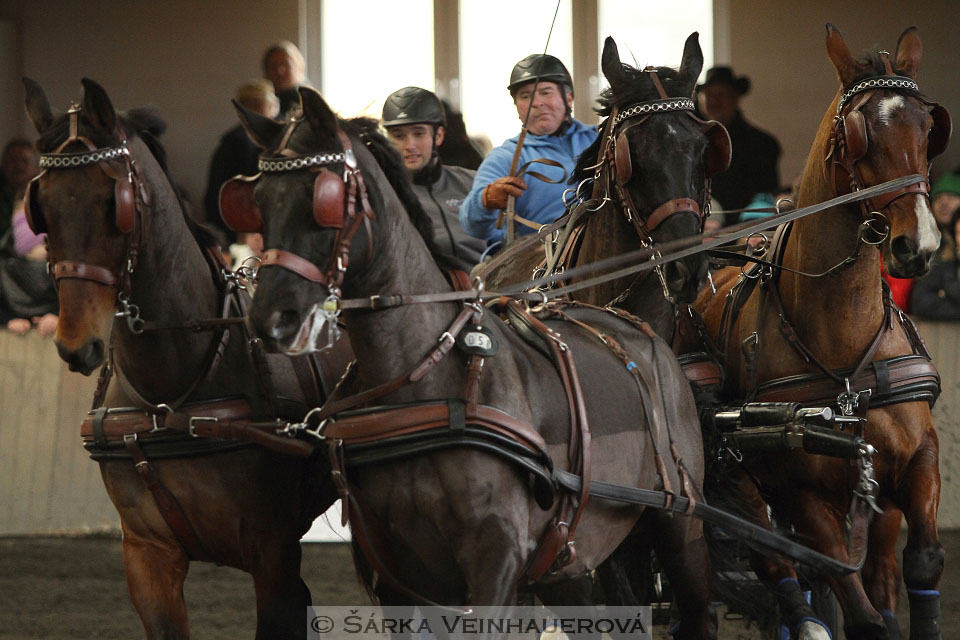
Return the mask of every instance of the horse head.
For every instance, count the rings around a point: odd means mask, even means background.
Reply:
[[[369,157],[362,145],[354,146],[342,130],[338,119],[316,90],[302,88],[302,116],[288,123],[278,123],[236,105],[239,118],[252,139],[265,150],[257,179],[245,181],[225,186],[221,193],[221,212],[228,225],[239,230],[261,230],[264,236],[265,256],[259,272],[259,286],[250,315],[251,323],[269,349],[293,354],[317,350],[321,328],[335,324],[334,317],[324,312],[324,301],[340,294],[349,263],[357,262],[351,273],[362,270],[372,248],[368,220],[379,201],[377,189],[367,190],[360,172],[360,161]],[[260,210],[269,211],[270,216],[260,217]],[[357,233],[365,225],[367,233]]]
[[[700,233],[709,210],[708,185],[710,176],[726,169],[730,160],[730,140],[725,128],[719,122],[706,122],[694,117],[691,97],[704,62],[696,31],[686,39],[680,68],[676,70],[664,67],[637,69],[622,63],[615,42],[609,36],[605,41],[601,67],[611,86],[600,98],[600,114],[607,117],[604,128],[606,138],[598,141],[598,149],[608,149],[604,159],[610,175],[607,181],[623,214],[618,224],[629,226],[625,233],[638,235],[643,245],[663,244]],[[707,272],[706,254],[697,254],[665,265],[659,275],[667,298],[677,302],[691,302]]]
[[[54,117],[42,87],[25,77],[27,111],[40,136],[37,145],[41,155],[41,173],[28,185],[25,206],[28,222],[35,233],[47,233],[48,263],[58,287],[60,314],[55,341],[61,357],[68,363],[71,370],[89,374],[103,362],[118,306],[136,259],[134,248],[139,230],[137,213],[146,195],[134,173],[132,156],[137,141],[127,139],[122,123],[103,88],[92,80],[83,79],[83,100],[64,114]]]
[[[908,29],[900,36],[893,58],[885,51],[870,53],[862,60],[854,59],[837,29],[828,23],[826,46],[841,83],[828,156],[837,192],[843,193],[911,174],[920,174],[929,180],[930,160],[945,149],[951,132],[950,117],[945,108],[922,97],[916,83],[916,75],[922,55],[922,45],[915,26]],[[938,248],[940,236],[931,208],[927,183],[919,183],[877,198],[862,206],[862,213],[887,231],[881,247],[883,263],[887,272],[896,277],[916,277],[926,272]]]

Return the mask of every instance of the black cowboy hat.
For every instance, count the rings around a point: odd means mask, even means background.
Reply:
[[[707,71],[705,82],[697,86],[698,90],[713,84],[725,84],[731,87],[741,95],[747,94],[750,89],[750,81],[748,77],[744,76],[735,76],[731,68],[727,66],[716,66]]]

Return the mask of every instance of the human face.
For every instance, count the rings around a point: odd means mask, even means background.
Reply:
[[[701,88],[698,93],[698,98],[701,110],[709,119],[716,120],[726,125],[732,122],[739,108],[740,95],[730,86],[724,83],[716,83]]]
[[[296,63],[286,51],[278,50],[270,54],[267,59],[265,67],[265,77],[272,82],[276,91],[279,92],[295,87],[299,83],[300,73]]]
[[[8,183],[17,191],[24,188],[27,184],[38,172],[38,165],[36,155],[31,147],[18,145],[10,148],[3,157],[0,169]]]
[[[565,93],[558,84],[551,82],[539,82],[537,86],[537,95],[533,98],[534,83],[529,83],[523,86],[516,92],[514,100],[518,115],[522,123],[526,120],[528,132],[535,135],[548,135],[554,133],[565,120],[568,107],[572,108],[574,98],[570,92]],[[532,101],[532,111],[528,121],[527,113],[531,106]]]
[[[388,127],[388,137],[403,158],[405,166],[410,173],[414,173],[426,167],[432,158],[434,143],[434,135],[433,126],[429,124],[413,124]],[[443,142],[444,132],[443,126],[438,126],[436,133],[436,145],[439,146]]]
[[[948,226],[953,213],[960,205],[960,194],[947,192],[943,192],[934,197],[931,204],[934,216],[938,224],[942,227]]]

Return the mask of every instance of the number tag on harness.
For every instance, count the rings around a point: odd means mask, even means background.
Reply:
[[[456,340],[456,344],[459,349],[467,354],[487,357],[495,355],[499,347],[497,340],[491,331],[484,327],[479,325],[468,325],[461,331]]]

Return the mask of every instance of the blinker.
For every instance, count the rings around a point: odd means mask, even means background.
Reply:
[[[487,357],[495,355],[499,349],[499,345],[497,339],[491,331],[481,325],[467,325],[458,335],[456,339],[456,346],[463,352],[469,355],[475,355],[483,357]]]

